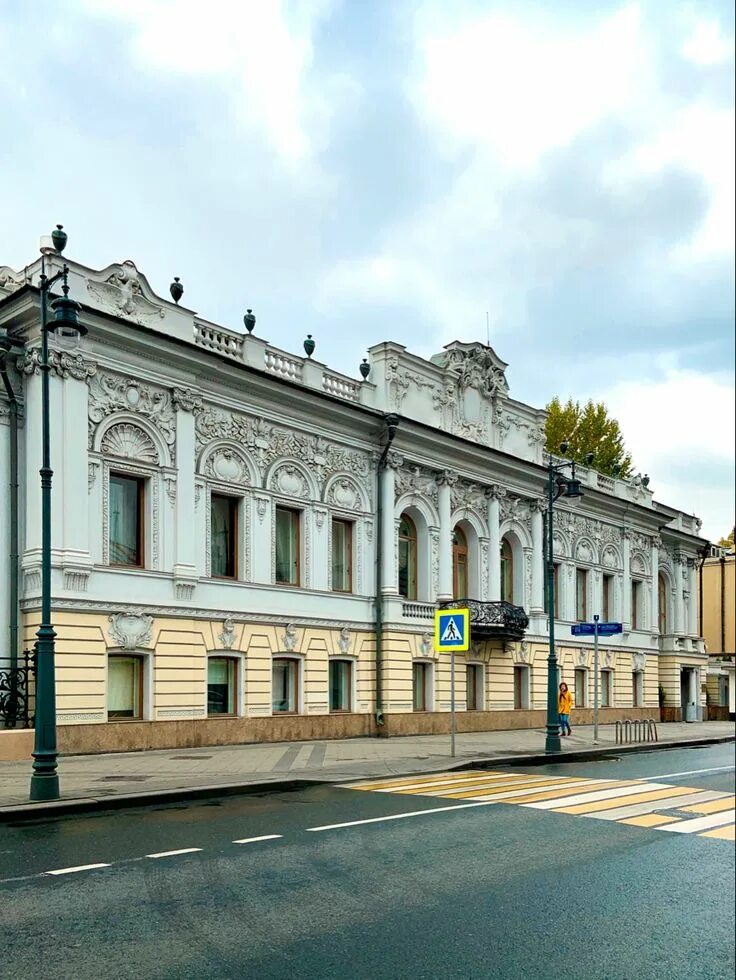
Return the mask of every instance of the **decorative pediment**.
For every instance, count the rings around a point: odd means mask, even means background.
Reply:
[[[127,422],[123,422],[111,426],[105,433],[100,444],[101,451],[107,456],[112,456],[156,465],[160,462],[158,451],[151,437],[140,427]]]
[[[456,341],[446,345],[442,353],[432,357],[431,361],[455,376],[457,385],[461,392],[473,389],[490,398],[499,394],[506,395],[509,391],[504,371],[508,365],[500,359],[493,349],[480,343],[464,343]]]
[[[144,325],[152,325],[166,316],[163,301],[156,296],[145,278],[130,259],[122,263],[109,266],[99,274],[101,280],[87,278],[87,290],[97,306],[116,315],[126,317]]]

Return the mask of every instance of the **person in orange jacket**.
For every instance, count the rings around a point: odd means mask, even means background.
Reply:
[[[559,686],[558,705],[559,722],[561,731],[561,736],[570,735],[571,731],[569,720],[570,713],[573,703],[573,698],[566,683],[562,682]]]

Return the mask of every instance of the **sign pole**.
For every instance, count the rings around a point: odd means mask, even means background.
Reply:
[[[599,651],[598,647],[599,635],[599,615],[595,614],[593,618],[594,622],[594,744],[598,743],[599,705]]]
[[[451,653],[451,710],[451,757],[455,758],[456,752],[455,740],[456,732],[455,694],[455,654],[453,650]]]

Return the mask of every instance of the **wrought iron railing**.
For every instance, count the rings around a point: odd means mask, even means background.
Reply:
[[[35,688],[36,654],[31,651],[25,651],[15,667],[0,667],[0,729],[33,728],[35,708]]]
[[[470,621],[471,637],[484,638],[523,639],[529,620],[524,608],[505,601],[487,602],[465,598],[461,598],[439,603],[441,608],[468,608],[470,612]]]

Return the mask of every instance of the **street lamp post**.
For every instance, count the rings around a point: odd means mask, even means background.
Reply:
[[[553,534],[554,530],[554,503],[563,496],[572,501],[576,502],[583,496],[580,483],[576,478],[574,461],[555,463],[551,454],[548,460],[547,504],[546,526],[547,536],[547,558],[546,577],[547,607],[549,628],[547,713],[545,753],[549,754],[561,752],[557,703],[558,690],[557,671],[557,661],[555,649],[555,598]],[[568,451],[569,445],[565,441],[559,449],[563,455]],[[565,476],[563,472],[568,467],[572,468],[570,477]],[[590,464],[593,460],[593,454],[587,454],[586,463]]]
[[[42,384],[42,465],[40,471],[42,496],[41,623],[36,635],[35,729],[32,773],[30,784],[30,801],[37,802],[59,799],[59,780],[57,770],[56,714],[55,697],[55,633],[51,621],[51,493],[53,472],[51,468],[50,441],[49,355],[48,334],[55,331],[62,346],[73,347],[86,330],[78,321],[80,305],[68,297],[68,266],[49,278],[46,274],[45,256],[42,248],[41,275],[39,284],[41,319],[41,357],[39,365]],[[50,237],[54,248],[47,251],[60,255],[67,243],[67,235],[59,224]],[[56,317],[48,323],[48,297],[51,287],[59,280],[63,280],[62,295],[50,303]]]

